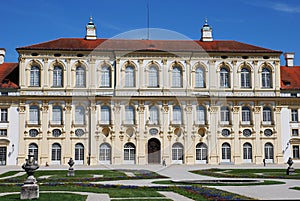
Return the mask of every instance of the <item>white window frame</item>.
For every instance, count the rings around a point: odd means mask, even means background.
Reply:
[[[246,69],[245,67],[241,69],[241,88],[251,88],[251,72],[247,67]]]
[[[149,67],[148,76],[148,87],[152,88],[156,88],[159,87],[159,77],[158,68],[155,66],[151,66]]]
[[[41,83],[40,77],[41,73],[40,72],[40,68],[37,66],[32,66],[30,69],[30,86],[33,87],[39,87],[40,85],[40,81]]]
[[[126,66],[125,69],[125,87],[135,87],[135,68],[132,66]]]
[[[110,66],[102,66],[101,69],[100,74],[101,84],[100,82],[100,87],[109,88],[111,87],[111,70]]]
[[[182,76],[182,68],[179,66],[174,66],[172,70],[172,87],[175,88],[179,88],[183,87]]]
[[[195,70],[195,87],[198,88],[205,88],[205,72],[203,68],[201,67],[197,67]]]
[[[53,71],[53,87],[62,87],[63,85],[63,70],[61,66],[54,66]]]

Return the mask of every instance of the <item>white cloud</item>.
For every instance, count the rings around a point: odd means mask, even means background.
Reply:
[[[278,11],[293,13],[300,13],[300,6],[297,7],[296,5],[296,7],[294,6],[282,3],[271,3],[271,8]]]

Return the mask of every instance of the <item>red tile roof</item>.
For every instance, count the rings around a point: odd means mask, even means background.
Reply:
[[[280,70],[281,76],[281,89],[292,90],[299,90],[300,88],[300,66],[295,66],[291,67],[281,66]]]
[[[16,76],[12,75],[13,71],[17,71],[18,70],[18,63],[2,63],[4,64],[0,64],[0,88],[12,88],[14,89],[19,88],[18,84],[18,76]],[[17,73],[19,72],[15,72]]]
[[[22,47],[17,48],[17,50],[72,50],[77,51],[92,51],[96,49],[105,51],[118,50],[130,51],[143,50],[152,50],[177,52],[180,51],[193,51],[220,52],[245,52],[249,53],[253,52],[258,53],[277,53],[281,54],[283,52],[264,48],[248,44],[230,40],[217,40],[209,42],[205,42],[198,40],[140,40],[118,39],[104,39],[88,40],[81,38],[61,38],[54,40],[50,41],[33,45]]]

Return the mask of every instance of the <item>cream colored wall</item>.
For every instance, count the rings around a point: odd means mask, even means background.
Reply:
[[[279,63],[279,57],[271,55],[269,59],[263,59],[263,55],[256,55],[243,60],[240,55],[231,55],[227,59],[223,59],[217,54],[210,57],[202,57],[198,56],[177,58],[167,56],[137,55],[112,58],[106,55],[100,55],[91,57],[86,56],[79,58],[74,57],[71,52],[58,59],[46,54],[34,58],[25,52],[20,54],[20,79],[21,93],[24,97],[19,106],[20,114],[20,136],[18,161],[21,165],[26,157],[29,144],[33,142],[39,146],[39,164],[51,163],[51,145],[58,142],[62,148],[62,164],[67,164],[70,157],[74,157],[74,148],[76,143],[82,143],[85,148],[84,164],[87,164],[88,154],[91,150],[91,165],[99,164],[99,146],[103,143],[109,143],[112,148],[112,164],[123,164],[123,148],[126,143],[131,142],[136,146],[136,164],[148,164],[147,142],[152,138],[158,139],[161,144],[161,158],[166,159],[167,165],[171,163],[172,144],[179,142],[185,147],[184,164],[196,164],[195,147],[200,142],[204,142],[208,147],[209,158],[208,163],[218,165],[221,161],[221,147],[224,142],[228,142],[231,146],[231,162],[237,164],[243,163],[243,143],[248,142],[252,144],[253,163],[261,164],[264,157],[264,143],[271,142],[274,146],[274,163],[282,163],[280,108],[276,106],[276,101],[270,100],[269,96],[274,97],[279,93],[280,80]],[[112,79],[112,88],[100,88],[100,75],[99,68],[104,62],[113,67],[112,76],[115,72],[116,79]],[[52,88],[52,69],[54,64],[60,64],[64,70],[64,86],[60,88]],[[75,70],[77,63],[86,67],[87,87],[82,89],[75,88]],[[159,88],[148,88],[147,68],[151,63],[159,67]],[[124,67],[128,64],[135,66],[136,80],[136,86],[128,89],[124,87]],[[33,62],[41,66],[41,87],[29,87],[30,67]],[[252,87],[248,89],[240,89],[240,68],[243,64],[252,69],[251,78]],[[197,65],[203,66],[206,73],[206,88],[194,89],[194,70]],[[36,126],[26,124],[29,117],[29,107],[31,103],[36,103],[40,106],[41,124]],[[261,89],[261,68],[264,64],[272,68],[272,79],[273,87],[269,89]],[[219,69],[221,65],[226,65],[230,70],[231,87],[225,89],[219,87]],[[183,88],[172,88],[172,67],[175,64],[183,67]],[[86,109],[86,124],[79,126],[73,124],[76,105],[83,101]],[[52,109],[53,103],[62,104],[64,125],[51,125]],[[262,105],[271,104],[274,112],[274,124],[266,126],[262,125]],[[152,103],[160,108],[160,125],[147,125],[147,120],[149,116],[149,107]],[[194,124],[196,116],[196,108],[198,104],[205,105],[207,109],[207,124],[199,126]],[[111,125],[100,125],[100,109],[102,103],[111,106]],[[241,125],[241,109],[242,105],[250,105],[252,110],[253,124],[249,125]],[[124,125],[125,107],[129,104],[134,105],[136,120],[135,125]],[[172,125],[172,109],[174,104],[179,104],[182,110],[183,118],[183,125]],[[223,104],[230,106],[231,123],[227,125],[220,125],[220,108]],[[28,136],[28,132],[32,127],[40,130],[39,137],[33,138]],[[51,133],[56,127],[64,131],[61,137],[52,137]],[[78,127],[86,131],[84,137],[76,137],[74,133]],[[222,138],[221,131],[224,127],[231,130],[231,136]],[[262,132],[269,127],[275,134],[271,137],[265,137]],[[242,136],[242,131],[247,128],[252,130],[252,136],[248,138]],[[152,136],[148,133],[151,128],[155,128],[159,131],[157,135]],[[174,134],[174,130],[179,127],[183,130],[179,137]],[[134,129],[134,134],[130,137],[126,133],[126,129]],[[198,133],[200,127],[205,130],[205,134],[202,138]],[[111,133],[106,137],[102,132],[107,127]],[[110,94],[102,96],[104,92]]]

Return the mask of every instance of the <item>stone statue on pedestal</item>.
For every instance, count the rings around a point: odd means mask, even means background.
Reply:
[[[70,158],[68,163],[70,167],[69,167],[68,171],[67,176],[75,176],[75,171],[73,167],[74,163],[75,164],[72,158]]]
[[[290,156],[287,162],[287,163],[289,166],[287,169],[286,174],[289,175],[294,174],[295,173],[295,169],[292,167],[293,163],[293,161],[291,157]]]
[[[34,159],[34,155],[31,153],[28,154],[28,159],[26,159],[26,163],[23,164],[22,167],[26,172],[28,176],[24,184],[21,188],[21,192],[20,197],[21,200],[26,199],[38,199],[39,197],[39,187],[35,178],[33,175],[35,170],[36,170],[40,167]]]

